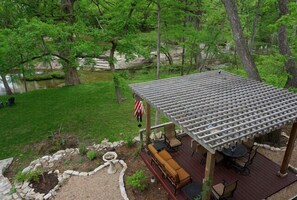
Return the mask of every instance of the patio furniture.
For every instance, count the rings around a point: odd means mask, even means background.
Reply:
[[[247,149],[249,154],[251,152],[254,146],[254,139],[248,139],[247,141],[243,141],[242,143]]]
[[[247,148],[243,145],[241,144],[237,144],[239,145],[233,146],[230,148],[224,148],[223,147],[222,152],[226,157],[233,158],[238,158],[242,157],[248,153],[248,152]]]
[[[182,144],[179,138],[177,137],[175,129],[175,124],[171,124],[164,126],[164,133],[165,141],[168,145],[169,148],[174,149],[175,149],[182,145]]]
[[[155,140],[153,144],[153,145],[158,152],[166,148],[167,146],[167,144],[162,140]]]
[[[13,97],[11,97],[7,100],[6,105],[9,106],[13,106],[15,103],[15,98]]]
[[[191,200],[195,200],[193,199],[201,197],[201,193],[202,187],[199,183],[195,182],[193,182],[185,186],[181,189],[184,194],[187,198],[187,199]]]
[[[149,151],[152,156],[151,164],[153,162],[158,166],[162,173],[163,177],[167,178],[174,187],[175,188],[174,193],[176,195],[176,191],[186,185],[192,181],[190,176],[189,173],[184,170],[172,157],[165,149],[158,152],[152,144],[149,144],[148,147]]]
[[[239,171],[240,171],[241,174],[245,175],[249,175],[250,173],[250,169],[248,168],[253,162],[255,155],[256,157],[258,147],[254,148],[253,148],[251,152],[248,157],[249,158],[243,157],[239,158],[234,160],[234,167]]]
[[[213,197],[217,200],[226,199],[233,197],[235,191],[237,187],[237,184],[238,180],[234,182],[227,184],[229,183],[225,183],[227,182],[223,180],[223,183],[221,183],[214,185],[211,189]]]

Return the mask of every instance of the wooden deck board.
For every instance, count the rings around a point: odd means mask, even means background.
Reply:
[[[281,178],[276,175],[280,168],[281,167],[267,158],[260,154],[257,154],[251,167],[250,168],[251,172],[249,176],[244,176],[238,173],[233,169],[227,169],[222,162],[215,166],[214,180],[212,184],[216,184],[222,181],[223,179],[229,182],[236,180],[238,180],[238,187],[234,195],[234,200],[259,200],[264,199],[268,197],[291,184],[297,180],[297,176],[289,171],[287,177]],[[191,138],[187,136],[182,139],[183,145],[179,148],[177,152],[171,154],[176,161],[188,172],[189,172],[193,180],[201,184],[204,177],[205,164],[200,164],[201,155],[195,153],[192,158],[191,155],[190,142]],[[160,180],[167,188],[173,199],[182,200],[186,199],[182,191],[178,191],[176,196],[173,195],[174,189],[168,180],[162,178],[160,170],[153,164],[152,167],[150,163],[151,158],[145,151],[141,152],[141,156],[151,170],[154,169],[159,176]]]

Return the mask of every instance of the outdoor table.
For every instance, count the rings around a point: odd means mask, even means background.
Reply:
[[[193,200],[199,196],[201,192],[202,187],[201,186],[201,185],[196,182],[193,182],[185,186],[181,189],[182,191],[189,200]]]
[[[157,151],[160,151],[166,148],[167,146],[167,144],[162,140],[157,140],[155,141],[154,141],[153,145]]]
[[[240,144],[239,144],[235,146],[227,149],[225,148],[222,149],[222,153],[227,157],[232,158],[238,158],[242,157],[247,154],[248,150],[247,149],[244,145]]]

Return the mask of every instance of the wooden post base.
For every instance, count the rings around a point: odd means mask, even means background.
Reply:
[[[277,176],[281,177],[282,178],[286,177],[288,174],[287,172],[285,173],[284,174],[279,171],[278,170]]]

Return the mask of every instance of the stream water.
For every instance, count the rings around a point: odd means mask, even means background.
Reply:
[[[80,79],[82,83],[89,83],[94,82],[107,81],[112,80],[112,76],[110,72],[108,71],[93,72],[89,71],[79,71],[79,73]],[[51,80],[31,81],[26,81],[27,89],[29,91],[40,89],[54,88],[64,86],[64,80],[60,79],[49,79]],[[26,92],[24,82],[19,80],[20,79],[12,78],[10,77],[16,77],[15,73],[12,75],[6,75],[6,78],[11,89],[13,93],[22,93]],[[0,80],[0,95],[5,95],[6,93],[5,88],[1,79]],[[39,72],[37,73],[41,73],[43,72]]]

